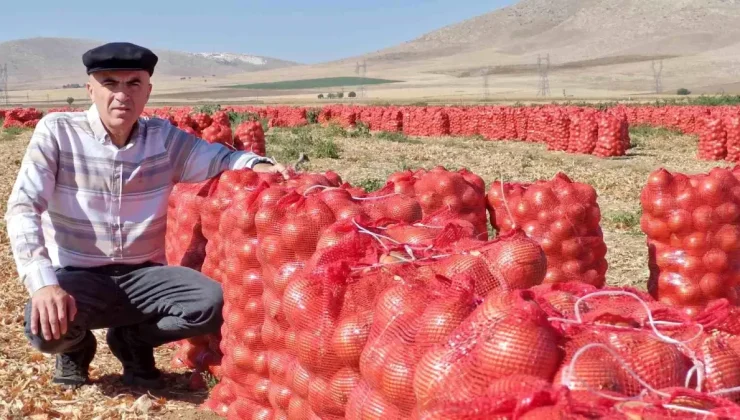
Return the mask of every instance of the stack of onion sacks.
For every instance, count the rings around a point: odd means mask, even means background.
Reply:
[[[488,204],[492,226],[500,232],[506,233],[516,229],[523,229],[526,234],[540,244],[547,257],[548,270],[544,283],[554,283],[580,281],[599,287],[604,286],[607,267],[605,256],[607,251],[600,225],[600,211],[595,190],[591,185],[571,181],[564,173],[558,173],[551,181],[538,181],[531,184],[493,182],[488,194]]]

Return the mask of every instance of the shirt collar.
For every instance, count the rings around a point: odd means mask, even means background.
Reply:
[[[87,118],[93,133],[95,139],[103,144],[110,141],[110,137],[101,120],[100,115],[94,102],[87,111]],[[124,149],[132,146],[137,141],[143,121],[140,117],[136,123],[135,123],[130,136],[130,141]]]

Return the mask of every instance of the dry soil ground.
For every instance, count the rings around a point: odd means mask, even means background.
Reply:
[[[488,185],[494,180],[525,181],[550,178],[561,170],[576,181],[589,183],[597,189],[603,216],[602,224],[609,251],[607,257],[610,265],[608,280],[610,284],[644,286],[648,275],[646,246],[639,225],[640,210],[639,199],[640,190],[650,172],[659,167],[690,173],[703,172],[725,163],[700,162],[696,158],[696,138],[662,130],[632,129],[633,146],[626,158],[606,159],[546,151],[543,145],[509,142],[490,142],[472,138],[414,138],[347,133],[342,129],[313,128],[272,130],[268,135],[268,153],[284,161],[292,159],[301,151],[307,152],[311,160],[306,169],[316,171],[333,169],[349,182],[367,187],[379,187],[390,173],[403,169],[441,165],[451,169],[466,167],[483,177]],[[99,353],[92,366],[93,385],[74,392],[62,392],[52,387],[53,359],[33,351],[23,337],[22,308],[27,296],[17,279],[5,232],[5,223],[0,224],[0,317],[0,418],[169,418],[209,418],[208,414],[195,411],[205,397],[205,392],[188,392],[188,372],[169,370],[170,349],[158,349],[159,364],[170,371],[168,391],[162,394],[144,395],[121,386],[117,383],[120,366],[110,354],[99,331]],[[3,212],[31,132],[25,131],[20,133],[0,133],[0,211]]]

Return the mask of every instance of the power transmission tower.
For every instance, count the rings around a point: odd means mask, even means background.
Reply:
[[[549,52],[545,58],[538,54],[537,64],[538,68],[539,76],[539,88],[537,96],[548,97],[551,95],[550,88],[549,80],[550,62],[550,57]]]
[[[357,75],[363,79],[360,85],[358,95],[360,97],[365,97],[365,88],[364,79],[366,76],[367,71],[367,67],[366,60],[363,60],[362,64],[356,61],[356,66],[355,71],[356,75]]]
[[[655,87],[655,93],[660,95],[663,91],[662,82],[663,60],[661,59],[656,66],[656,60],[652,60],[652,67],[654,79]]]
[[[8,105],[9,101],[8,96],[8,75],[7,64],[4,64],[0,69],[0,98],[4,98],[5,105]]]
[[[489,82],[489,78],[490,74],[489,74],[488,70],[486,70],[483,76],[484,98],[485,96],[486,100],[490,95]]]

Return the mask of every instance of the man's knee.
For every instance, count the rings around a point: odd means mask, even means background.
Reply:
[[[52,354],[64,353],[81,342],[85,335],[86,331],[74,325],[69,325],[66,334],[60,335],[59,339],[46,340],[39,325],[38,334],[32,333],[31,316],[31,306],[30,301],[26,305],[24,317],[25,326],[24,328],[26,336],[33,348],[43,353]]]
[[[188,299],[189,315],[196,324],[201,324],[204,328],[219,329],[222,322],[222,311],[224,303],[223,290],[221,284],[211,279],[199,272],[185,267],[169,267],[176,270],[178,275],[189,279],[194,288],[194,300]]]
[[[223,321],[223,317],[222,312],[224,304],[224,299],[222,285],[204,276],[205,280],[203,290],[203,305],[202,312],[207,315],[204,320],[204,327],[209,330],[210,333],[215,333],[219,332]]]
[[[81,334],[72,334],[68,333],[60,337],[60,339],[45,340],[42,336],[32,334],[32,333],[26,335],[33,348],[42,353],[53,354],[65,353],[78,344],[84,336]]]

